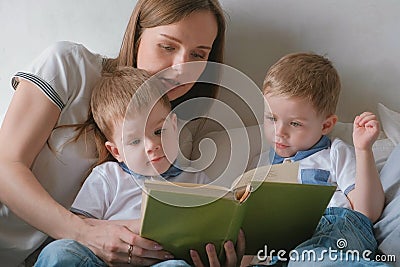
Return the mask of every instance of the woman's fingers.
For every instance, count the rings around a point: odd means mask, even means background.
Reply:
[[[237,263],[241,263],[241,261],[245,253],[245,242],[246,244],[245,238],[245,234],[243,230],[241,228],[239,231],[238,238],[236,246],[237,262]]]
[[[219,267],[220,265],[217,254],[215,248],[213,244],[207,244],[206,247],[205,247],[208,258],[209,263],[208,266],[213,267]],[[190,250],[190,254],[193,262],[193,265],[197,267],[203,267],[205,266],[201,259],[199,254],[198,252],[194,250]]]
[[[226,258],[224,266],[229,267],[235,267],[240,263],[245,252],[245,237],[244,233],[242,229],[240,229],[238,236],[237,244],[235,249],[234,243],[232,241],[228,241],[224,243],[224,250]],[[214,244],[206,244],[206,250],[207,254],[209,263],[208,265],[212,267],[220,267],[221,265],[219,261],[217,253]],[[197,251],[193,250],[190,250],[190,253],[194,266],[199,267],[203,267],[204,265]]]
[[[234,245],[232,241],[227,241],[226,243],[225,241],[224,248],[226,257],[226,261],[225,266],[230,267],[232,266],[233,267],[237,265],[238,258],[236,253]]]
[[[99,224],[92,227],[91,233],[88,233],[87,240],[95,240],[98,242],[87,244],[87,245],[94,253],[109,265],[121,264],[128,264],[128,263],[139,266],[150,265],[154,264],[159,261],[174,258],[170,253],[163,250],[159,244],[151,240],[146,239],[132,232],[125,226],[113,224]]]
[[[192,259],[193,263],[194,266],[199,267],[203,267],[204,265],[201,260],[200,257],[200,256],[196,250],[190,250],[190,255]]]
[[[209,266],[212,267],[220,267],[220,263],[216,252],[215,246],[212,244],[207,244],[206,247],[206,251],[208,258],[209,262]],[[230,242],[229,240],[228,242]]]

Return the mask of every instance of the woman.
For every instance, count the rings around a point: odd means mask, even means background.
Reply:
[[[115,222],[95,220],[85,221],[68,211],[86,173],[96,157],[93,143],[85,143],[84,137],[74,142],[67,142],[76,135],[73,128],[61,126],[82,123],[88,119],[87,114],[92,87],[100,76],[103,69],[108,70],[118,66],[133,66],[144,69],[153,74],[167,67],[174,66],[175,73],[171,72],[165,77],[161,77],[166,83],[175,84],[183,71],[181,63],[196,61],[222,61],[225,29],[225,22],[221,8],[217,0],[198,0],[172,1],[162,4],[154,0],[138,0],[127,27],[119,55],[116,59],[103,59],[100,55],[94,54],[81,45],[63,42],[48,49],[37,59],[29,70],[17,73],[13,79],[13,85],[16,90],[0,130],[0,145],[13,149],[0,151],[0,258],[3,265],[14,266],[19,264],[44,242],[48,235],[56,239],[62,238],[73,239],[88,247],[99,257],[109,264],[126,263],[128,259],[128,254],[132,253],[132,264],[149,265],[169,257],[158,243],[138,237],[138,223],[134,221]],[[168,92],[168,97],[174,104],[203,92],[212,97],[216,94],[216,88],[200,89],[198,84],[185,84]],[[227,259],[227,265],[236,265],[237,255],[231,242],[227,242],[225,248]],[[211,267],[219,265],[215,251],[209,244],[207,248]],[[238,255],[243,253],[244,237],[240,234],[238,245]],[[202,264],[196,254],[192,258],[196,265]],[[131,246],[135,247],[135,251],[127,251]]]

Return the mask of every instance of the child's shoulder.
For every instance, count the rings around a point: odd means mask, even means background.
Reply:
[[[353,146],[338,138],[336,138],[332,140],[332,142],[330,152],[330,158],[335,162],[353,161],[355,158],[355,153],[354,148]]]
[[[120,166],[118,162],[111,161],[107,161],[93,168],[91,172],[92,174],[97,173],[101,174],[104,176],[115,176],[115,175],[119,176],[123,174],[124,172],[123,168]]]
[[[344,148],[348,149],[351,149],[352,147],[353,146],[349,144],[342,140],[343,139],[338,138],[334,138],[332,139],[331,140],[331,149],[343,149],[341,148],[346,149]]]

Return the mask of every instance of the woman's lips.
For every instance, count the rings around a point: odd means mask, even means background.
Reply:
[[[180,82],[173,79],[171,79],[163,77],[164,78],[160,78],[161,82],[170,90],[175,88],[181,85],[181,83]]]

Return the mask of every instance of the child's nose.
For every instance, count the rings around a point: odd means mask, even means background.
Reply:
[[[277,123],[275,124],[276,136],[281,137],[283,137],[287,135],[286,131],[286,127],[281,123]]]
[[[146,152],[148,153],[156,151],[160,149],[161,147],[160,141],[159,138],[147,138],[145,148],[146,146]]]

